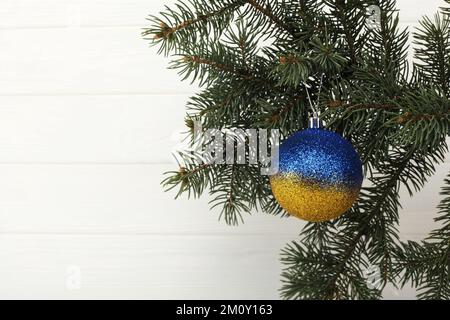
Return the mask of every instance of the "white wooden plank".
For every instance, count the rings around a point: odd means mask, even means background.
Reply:
[[[109,95],[105,96],[84,95],[80,96],[0,96],[0,163],[98,163],[170,163],[172,159],[172,152],[178,145],[176,132],[185,132],[184,118],[186,111],[185,106],[189,95]],[[450,161],[450,155],[446,161]]]
[[[400,228],[401,238],[404,240],[423,240],[423,236],[440,226],[432,221],[437,217],[438,212],[437,207],[443,198],[440,194],[446,177],[450,174],[450,162],[447,162],[436,167],[436,173],[428,179],[428,181],[423,189],[412,197],[410,197],[405,187],[402,188],[400,200],[403,208],[399,211],[400,217]]]
[[[173,199],[174,193],[163,193],[160,184],[163,172],[174,169],[169,165],[0,165],[0,233],[71,234],[153,234],[226,235],[230,236],[252,234],[267,235],[271,234],[284,235],[295,241],[305,223],[293,218],[284,219],[259,213],[246,217],[246,223],[238,228],[227,227],[224,223],[217,221],[219,214],[217,210],[210,212],[207,195],[200,200]],[[450,171],[450,163],[440,168],[438,173],[423,192],[411,199],[405,196],[402,200],[406,210],[402,212],[401,231],[404,239],[421,239],[436,226],[432,220],[436,215],[435,208],[440,199],[438,194],[445,174]]]
[[[76,165],[0,165],[0,233],[25,233],[128,234],[226,234],[230,236],[238,234],[290,234],[293,240],[298,233],[302,224],[293,218],[289,220],[260,214],[247,218],[247,223],[239,228],[231,228],[217,221],[219,212],[209,212],[208,197],[198,200],[183,199],[176,201],[173,193],[164,193],[160,185],[163,172],[174,169],[172,165]]]
[[[63,27],[76,28],[114,27],[121,26],[144,27],[148,26],[147,18],[150,14],[154,15],[163,10],[165,5],[172,5],[176,0],[99,0],[95,1],[83,0],[44,0],[39,2],[31,0],[3,0],[0,9],[0,28],[59,28]]]
[[[202,236],[193,235],[189,236],[158,235],[154,236],[87,236],[55,235],[45,236],[23,235],[0,236],[0,299],[277,299],[280,285],[280,275],[281,265],[279,261],[280,249],[284,247],[287,237],[262,235],[246,237]],[[77,274],[80,280],[77,286]]]
[[[53,95],[88,94],[133,94],[192,93],[198,88],[185,81],[181,82],[175,70],[166,70],[169,60],[157,55],[156,48],[149,48],[146,42],[141,38],[138,28],[130,27],[129,28],[73,29],[14,29],[0,30],[0,70],[0,95]],[[411,24],[403,23],[403,27]],[[35,41],[29,39],[40,39]]]
[[[156,48],[150,49],[147,43],[141,37],[139,28],[132,27],[128,28],[72,29],[14,29],[0,30],[0,71],[0,95],[42,95],[55,94],[59,95],[76,94],[114,94],[191,93],[195,88],[187,82],[181,82],[175,70],[167,71],[168,60],[156,54]]]
[[[177,236],[165,235],[132,237],[124,236],[82,236],[60,235],[39,236],[29,235],[2,235],[0,239],[0,299],[252,299],[279,299],[281,265],[279,261],[280,249],[284,247],[288,237],[263,235],[246,237],[200,236]],[[388,287],[385,292],[385,299],[414,299],[415,295],[412,289],[399,290]]]
[[[447,6],[443,0],[429,0],[425,1],[417,0],[397,0],[397,8],[399,11],[399,15],[402,22],[416,22],[420,20],[425,16],[431,16],[438,12],[440,7]]]
[[[163,9],[165,5],[173,4],[175,0],[98,0],[94,1],[86,0],[44,0],[40,1],[28,0],[2,0],[2,4],[0,8],[0,28],[33,28],[78,27],[133,26],[143,27],[147,26],[146,17],[151,14],[156,14]]]
[[[147,25],[145,18],[150,14],[156,14],[163,10],[164,6],[174,4],[175,0],[99,0],[95,1],[83,0],[43,0],[39,1],[31,0],[3,0],[0,9],[0,28],[36,28],[77,27],[133,26],[143,27]],[[419,0],[398,0],[397,5],[402,21],[407,22],[417,21],[423,15],[429,15],[433,14],[437,11],[438,7],[444,5],[443,0],[430,0],[425,3]]]
[[[147,14],[157,12],[168,1],[126,0],[41,0],[3,0],[0,11],[0,196],[0,298],[200,298],[269,299],[278,297],[280,266],[278,262],[279,249],[296,238],[304,223],[294,219],[281,219],[260,214],[249,217],[246,224],[238,228],[229,228],[217,221],[217,212],[209,212],[206,198],[198,201],[174,200],[160,189],[161,173],[174,166],[139,164],[167,161],[171,131],[181,125],[186,95],[196,88],[180,82],[174,71],[166,71],[167,60],[157,57],[154,49],[148,49],[140,34]],[[420,240],[432,229],[439,189],[450,166],[442,166],[423,192],[411,199],[403,194],[404,208],[401,214],[402,239]],[[433,13],[441,0],[427,1],[426,6],[417,0],[398,0],[403,25],[414,24],[421,15]],[[69,266],[81,268],[83,281],[80,290],[69,290],[67,273]],[[388,289],[385,298],[414,298],[413,290],[399,292]]]
[[[0,98],[0,163],[134,163],[149,162],[153,163],[168,162],[172,160],[171,154],[177,143],[174,133],[188,131],[184,125],[185,107],[188,95],[148,95],[126,96],[117,95],[103,96],[91,96],[5,96]]]

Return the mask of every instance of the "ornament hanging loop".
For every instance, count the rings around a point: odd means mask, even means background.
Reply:
[[[320,115],[314,114],[309,120],[309,128],[312,129],[319,129],[323,128],[323,123],[319,116]]]
[[[310,105],[311,108],[313,112],[313,116],[309,119],[309,128],[312,129],[318,129],[323,128],[323,122],[320,118],[320,113],[318,109],[319,105],[319,101],[323,83],[324,74],[322,74],[320,82],[318,98],[316,105],[312,102],[311,97],[309,93],[308,87],[306,83],[304,83],[307,95]]]

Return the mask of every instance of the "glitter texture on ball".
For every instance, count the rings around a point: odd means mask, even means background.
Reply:
[[[357,200],[361,189],[363,180],[362,163],[357,153],[350,142],[333,132],[321,129],[308,129],[297,133],[286,140],[280,147],[280,161],[279,172],[270,178],[272,191],[279,204],[291,215],[310,222],[321,222],[328,221],[338,218],[349,210]]]

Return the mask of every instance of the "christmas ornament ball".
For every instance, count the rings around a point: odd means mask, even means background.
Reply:
[[[363,181],[362,163],[352,144],[336,133],[318,128],[311,128],[295,134],[282,143],[280,147],[279,172],[270,178],[271,185],[274,196],[281,206],[291,215],[310,222],[322,222],[336,219],[348,211],[356,201],[359,195]]]

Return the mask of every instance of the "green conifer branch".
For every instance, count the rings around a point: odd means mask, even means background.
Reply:
[[[289,33],[290,35],[295,36],[295,32],[292,27],[283,22],[270,8],[271,7],[266,6],[260,3],[263,2],[267,2],[269,1],[251,0],[247,0],[247,3],[251,6],[256,10],[265,16],[269,19],[280,29]],[[277,5],[277,1],[273,1],[272,5]]]
[[[190,99],[188,120],[189,136],[193,133],[192,119],[198,119],[206,128],[279,128],[285,137],[306,127],[310,109],[302,82],[309,82],[311,99],[320,101],[320,108],[329,126],[351,140],[363,159],[367,177],[373,185],[364,189],[357,204],[342,219],[322,224],[309,224],[302,232],[301,240],[287,247],[283,252],[284,269],[282,296],[289,299],[379,299],[386,283],[411,282],[420,289],[419,298],[448,298],[448,261],[449,231],[447,214],[449,199],[440,206],[443,228],[435,231],[425,243],[399,244],[398,233],[399,187],[404,186],[411,195],[421,189],[447,150],[446,139],[450,132],[448,39],[450,7],[444,8],[442,18],[424,21],[420,30],[416,31],[416,64],[411,78],[407,58],[408,31],[400,29],[394,0],[360,1],[303,0],[225,0],[221,1],[179,0],[174,10],[167,8],[160,16],[151,18],[152,26],[144,32],[145,37],[167,54],[173,53],[175,57],[172,67],[176,68],[184,79],[198,80],[204,90]],[[188,157],[179,170],[169,173],[163,183],[169,189],[177,188],[180,194],[197,197],[209,191],[212,206],[220,209],[220,217],[228,224],[242,223],[244,215],[257,210],[276,215],[285,215],[272,195],[268,177],[260,175],[260,165],[200,165]],[[373,3],[382,9],[380,30],[365,29],[365,8]],[[380,269],[381,287],[373,288],[368,285],[365,269],[375,265]],[[323,73],[323,89],[319,90],[320,78]]]
[[[419,291],[418,298],[425,300],[450,300],[450,198],[450,175],[445,181],[445,186],[442,192],[444,198],[439,206],[440,214],[436,221],[442,228],[433,231],[429,237],[421,243],[412,242],[404,243],[396,249],[396,265],[395,272],[401,279],[403,284],[412,283]]]

